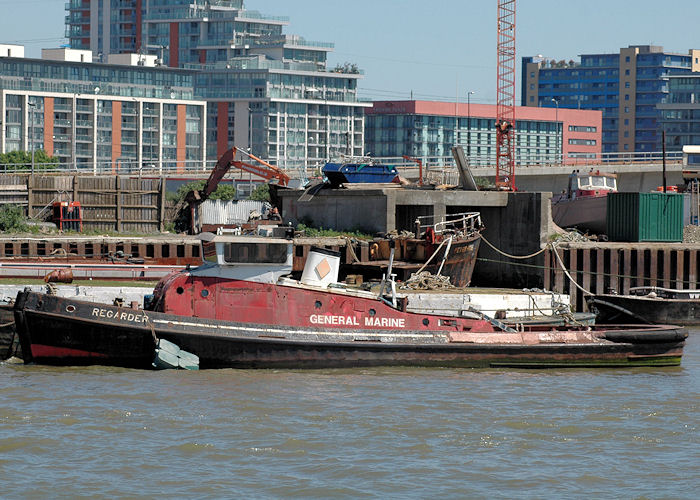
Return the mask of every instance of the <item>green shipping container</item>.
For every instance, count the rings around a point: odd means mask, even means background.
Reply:
[[[656,192],[646,193],[618,192],[608,194],[607,213],[607,234],[609,241],[632,242],[681,242],[683,238],[683,216],[684,202],[683,195],[677,194]]]

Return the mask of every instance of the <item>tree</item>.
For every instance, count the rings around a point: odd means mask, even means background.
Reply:
[[[334,72],[339,73],[356,74],[360,73],[358,66],[354,63],[346,62],[342,64],[337,64],[333,71]]]
[[[0,165],[12,165],[14,169],[25,170],[31,170],[32,162],[32,157],[31,152],[21,151],[14,151],[0,154]],[[50,156],[43,150],[36,150],[34,153],[34,160],[35,170],[47,170],[56,168],[59,164],[58,157]]]
[[[222,200],[226,201],[235,200],[235,196],[236,192],[235,187],[231,184],[220,184],[217,188],[210,196],[209,198],[215,200]]]
[[[175,193],[168,193],[167,199],[173,202],[178,203],[184,199],[188,192],[196,190],[201,191],[204,187],[207,180],[201,179],[180,185]],[[209,197],[208,199],[229,201],[235,199],[235,188],[230,184],[221,184]]]
[[[0,232],[26,232],[28,228],[24,214],[24,210],[20,206],[14,205],[5,205],[0,208]]]
[[[263,184],[259,184],[252,192],[249,198],[250,200],[259,201],[265,201],[270,202],[271,198],[270,197],[270,191],[269,184],[265,183]]]

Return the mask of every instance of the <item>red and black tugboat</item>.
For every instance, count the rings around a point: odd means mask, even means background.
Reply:
[[[116,307],[30,292],[18,293],[14,311],[26,363],[57,364],[98,364],[145,368],[151,367],[158,342],[167,341],[199,357],[199,368],[306,368],[392,365],[486,367],[590,367],[665,366],[679,365],[687,332],[675,326],[609,326],[603,327],[509,326],[467,311],[451,316],[407,312],[410,296],[397,293],[390,278],[383,283],[379,293],[349,288],[337,282],[338,255],[325,249],[312,252],[300,281],[289,279],[294,256],[292,240],[255,237],[221,236],[203,235],[205,265],[173,274],[161,280],[145,310]]]

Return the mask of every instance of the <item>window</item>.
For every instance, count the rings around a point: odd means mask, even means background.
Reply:
[[[576,145],[595,146],[596,144],[596,140],[594,139],[569,139],[568,142],[571,145]]]
[[[597,127],[591,126],[579,126],[569,125],[568,130],[571,132],[586,132],[593,133],[597,131]]]
[[[629,125],[629,119],[624,119],[624,125],[627,126]]]
[[[629,101],[630,94],[629,96],[629,94],[625,94],[625,99],[623,100],[628,101]]]
[[[629,107],[624,107],[624,113],[629,113]]]
[[[625,82],[625,88],[630,88],[630,82]]]
[[[629,63],[630,61],[630,56],[626,56],[625,58],[625,62]]]
[[[227,243],[224,249],[224,260],[228,263],[246,263],[250,264],[265,263],[284,264],[287,259],[287,250],[288,244],[254,243]]]
[[[630,75],[630,70],[628,69],[625,70],[625,75],[628,76]]]

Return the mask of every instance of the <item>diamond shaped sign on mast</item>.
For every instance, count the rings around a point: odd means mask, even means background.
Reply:
[[[496,177],[496,187],[500,190],[515,191],[515,122],[515,105],[516,73],[515,69],[516,59],[515,33],[516,27],[515,20],[516,0],[498,0],[497,64],[497,116],[496,123],[497,139],[496,150],[497,154]]]

